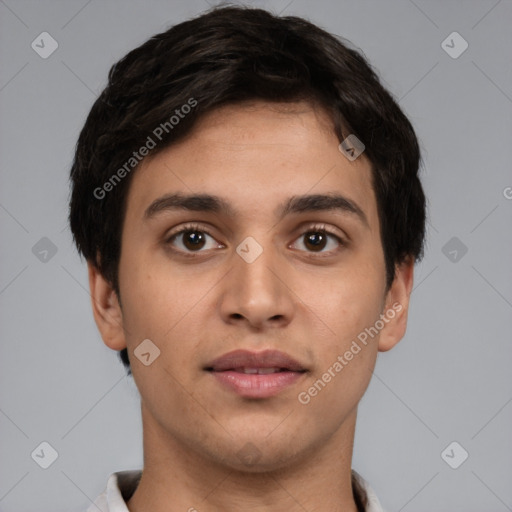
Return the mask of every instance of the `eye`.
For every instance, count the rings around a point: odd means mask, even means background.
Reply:
[[[204,228],[198,225],[187,225],[167,238],[165,243],[175,247],[180,252],[204,252],[201,250],[204,250],[219,248],[225,247],[223,245],[218,243]]]
[[[315,252],[319,253],[324,252],[329,252],[338,250],[341,246],[345,245],[341,237],[329,231],[323,226],[315,226],[311,227],[305,232],[300,235],[292,245],[292,246],[298,246],[299,250],[305,250],[308,252]]]

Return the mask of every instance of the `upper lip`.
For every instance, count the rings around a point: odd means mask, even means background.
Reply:
[[[287,354],[283,352],[275,350],[267,350],[259,352],[253,352],[245,350],[235,350],[219,357],[206,365],[205,370],[220,371],[233,370],[239,368],[276,368],[285,369],[291,371],[304,372],[307,370],[300,363]]]

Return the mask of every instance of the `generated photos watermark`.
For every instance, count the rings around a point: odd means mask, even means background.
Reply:
[[[169,120],[161,123],[157,126],[147,138],[145,142],[138,150],[133,152],[131,157],[100,187],[94,189],[93,194],[96,199],[101,200],[119,184],[150,152],[153,149],[163,140],[164,135],[169,133],[187,116],[198,103],[192,96],[179,108],[175,109],[174,114],[170,116]]]
[[[348,350],[345,351],[343,355],[339,355],[330,367],[322,374],[321,378],[318,379],[305,391],[300,392],[297,397],[299,402],[304,405],[309,404],[314,397],[325,388],[327,384],[341,372],[357,354],[361,352],[363,346],[367,346],[369,339],[373,339],[403,308],[402,304],[395,302],[385,313],[381,314],[378,320],[371,326],[366,328],[357,335],[357,339],[353,340]]]

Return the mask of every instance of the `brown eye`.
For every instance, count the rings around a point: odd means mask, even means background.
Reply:
[[[310,229],[302,234],[292,245],[299,250],[312,253],[329,253],[334,252],[344,245],[344,241],[338,236],[325,230],[326,229]]]
[[[187,249],[191,250],[195,250],[203,248],[205,244],[205,234],[199,231],[195,230],[189,230],[182,233],[182,240],[183,244]]]
[[[220,245],[208,232],[201,228],[192,226],[187,226],[173,234],[167,239],[165,243],[170,246],[178,252],[186,254],[204,252],[209,249],[219,248],[223,247],[221,243]]]
[[[322,232],[313,232],[304,233],[305,241],[304,245],[310,250],[315,251],[320,251],[325,248],[328,240],[326,234]]]

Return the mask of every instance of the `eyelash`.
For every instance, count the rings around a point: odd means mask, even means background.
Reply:
[[[315,252],[316,251],[299,251],[302,252],[307,252],[310,254],[317,254],[317,257],[324,257],[339,251],[343,247],[347,245],[347,242],[338,235],[332,231],[324,224],[314,224],[307,227],[295,240],[306,235],[308,233],[321,233],[330,236],[336,240],[340,246],[336,250]],[[199,224],[191,223],[183,226],[177,231],[169,235],[165,240],[165,244],[171,247],[174,240],[179,236],[188,231],[195,231],[206,234],[212,238],[215,239],[214,235],[206,227]],[[195,257],[202,252],[206,252],[201,250],[197,251],[188,251],[186,252],[180,249],[171,248],[173,251],[187,257]]]

